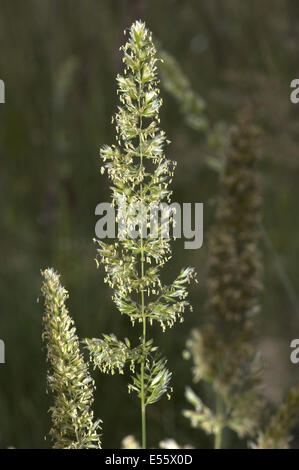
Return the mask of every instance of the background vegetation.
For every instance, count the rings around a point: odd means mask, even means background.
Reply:
[[[290,81],[298,76],[299,3],[292,0],[253,0],[245,3],[237,0],[138,0],[26,0],[2,0],[0,8],[0,75],[6,85],[6,103],[0,107],[1,196],[0,336],[6,343],[6,364],[0,366],[0,448],[9,446],[38,448],[50,445],[43,439],[49,428],[48,399],[45,393],[45,357],[41,342],[41,306],[36,303],[41,283],[40,269],[52,265],[62,274],[62,282],[70,292],[69,308],[81,337],[99,336],[103,332],[126,336],[131,327],[127,319],[116,313],[101,271],[97,271],[94,263],[95,249],[93,244],[96,203],[109,200],[108,179],[99,176],[98,150],[103,143],[114,141],[110,118],[116,109],[116,75],[122,66],[119,46],[124,43],[123,30],[139,17],[143,19],[164,48],[176,58],[194,88],[206,100],[206,112],[212,123],[232,123],[237,110],[249,99],[253,104],[256,122],[263,128],[260,169],[263,183],[264,203],[263,222],[269,238],[263,242],[264,289],[261,314],[260,345],[269,365],[265,375],[265,393],[275,404],[290,385],[298,380],[298,366],[292,365],[289,359],[291,339],[298,337],[299,304],[297,295],[299,246],[298,187],[299,165],[297,145],[298,141],[299,108],[289,102]],[[181,356],[191,328],[200,325],[206,299],[207,244],[205,239],[203,247],[196,251],[185,251],[180,240],[173,245],[174,256],[165,273],[166,278],[183,265],[195,265],[201,282],[190,291],[194,312],[187,317],[183,327],[172,329],[165,337],[158,327],[154,336],[169,360],[169,367],[173,372],[174,395],[171,401],[163,400],[148,413],[149,445],[155,446],[161,438],[171,437],[183,444],[189,443],[196,447],[204,447],[210,444],[205,434],[191,428],[181,412],[185,406],[184,387],[192,381],[190,365]],[[218,189],[218,175],[205,164],[211,153],[204,135],[187,126],[175,99],[163,90],[162,125],[172,142],[167,155],[179,162],[174,181],[174,201],[204,202],[204,231],[206,235],[213,218]],[[130,433],[139,436],[139,403],[133,399],[127,404],[126,378],[96,375],[97,393],[95,415],[103,419],[103,448],[119,447],[122,437]],[[233,433],[226,436],[226,446],[235,446]]]

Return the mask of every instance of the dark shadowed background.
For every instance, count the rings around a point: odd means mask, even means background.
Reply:
[[[264,131],[260,168],[263,182],[264,200],[263,222],[272,244],[262,243],[264,266],[264,292],[261,301],[260,345],[268,362],[265,378],[265,393],[274,403],[280,399],[288,386],[298,380],[299,367],[290,363],[290,341],[299,336],[298,271],[299,250],[298,177],[299,106],[290,103],[290,81],[298,77],[299,27],[299,3],[294,0],[252,0],[246,3],[235,0],[44,0],[0,0],[0,77],[6,85],[6,103],[0,105],[0,185],[1,189],[0,336],[6,344],[6,364],[0,366],[0,447],[37,448],[51,446],[44,438],[50,426],[47,410],[51,401],[45,392],[46,375],[45,356],[41,342],[42,303],[37,303],[41,284],[40,269],[51,265],[62,274],[62,281],[70,293],[69,307],[81,338],[113,332],[120,337],[132,336],[132,328],[127,318],[121,317],[111,301],[109,288],[103,284],[103,269],[96,270],[94,245],[95,205],[111,198],[107,178],[100,175],[99,149],[101,145],[115,143],[111,118],[117,104],[115,76],[121,69],[120,45],[125,41],[123,31],[136,19],[144,19],[161,46],[175,57],[194,88],[206,100],[206,114],[212,122],[232,123],[237,110],[249,99],[253,104],[255,119]],[[200,431],[191,429],[181,412],[185,406],[184,387],[192,382],[191,365],[181,357],[190,329],[200,324],[206,297],[207,254],[205,240],[202,249],[186,251],[180,241],[174,242],[172,259],[165,270],[165,279],[183,266],[194,265],[198,270],[199,285],[190,289],[194,312],[186,317],[185,322],[164,333],[158,328],[152,332],[169,362],[173,375],[174,394],[171,402],[164,399],[148,410],[149,445],[156,446],[161,438],[170,437],[183,444],[189,443],[196,447],[207,447],[210,440]],[[178,166],[174,180],[174,200],[181,202],[204,202],[204,235],[212,222],[218,190],[218,174],[205,164],[209,153],[204,136],[187,126],[175,100],[162,87],[163,104],[161,124],[172,144],[167,149],[168,157],[177,160]],[[127,393],[127,378],[95,374],[97,384],[96,415],[103,419],[103,446],[107,448],[119,447],[122,438],[129,433],[139,437],[139,402]],[[233,444],[235,437],[231,435],[226,438]]]

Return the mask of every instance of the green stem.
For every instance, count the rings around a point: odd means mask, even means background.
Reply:
[[[219,424],[218,427],[218,428],[215,434],[214,449],[221,449],[222,443],[222,438],[223,426]],[[218,422],[221,420],[222,414],[222,407],[221,398],[218,393],[217,395],[216,404],[216,418]]]
[[[141,407],[142,441],[142,448],[146,450],[146,411],[144,387],[144,377],[145,359],[146,359],[144,355],[146,339],[146,319],[144,305],[144,291],[142,287],[141,294],[141,308],[142,316],[143,332],[142,337],[143,355],[141,365]],[[143,241],[142,224],[140,230],[140,237],[141,259],[141,280],[144,276],[144,252]],[[143,160],[143,155],[140,149],[140,167],[142,170]],[[143,186],[141,182],[141,189],[140,187],[141,197],[141,203],[143,196]],[[140,124],[139,122],[140,129],[140,133],[142,128],[142,117],[140,117]],[[141,133],[139,136],[139,148],[141,148]],[[139,110],[140,108],[140,99],[139,97],[138,102]]]
[[[144,365],[145,359],[143,355],[141,366],[141,409],[142,431],[142,448],[146,450],[146,411],[144,391]],[[144,292],[142,289],[141,294],[141,302],[143,322],[143,334],[142,339],[143,349],[145,349],[146,335],[146,318],[144,314]],[[141,237],[141,272],[143,278],[144,272],[143,241]]]
[[[141,408],[142,430],[142,448],[145,449],[146,447],[146,411],[145,407],[144,386],[144,355],[141,365]],[[144,292],[142,288],[141,295],[141,305],[142,313],[143,327],[143,331],[142,340],[143,350],[145,350],[146,334],[146,318],[144,314]],[[144,258],[143,243],[142,232],[141,235],[141,276],[143,279],[144,273]]]
[[[219,427],[218,431],[216,432],[215,437],[214,449],[221,449],[222,441],[222,427]]]

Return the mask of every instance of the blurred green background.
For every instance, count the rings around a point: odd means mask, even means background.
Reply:
[[[291,339],[299,337],[298,270],[299,249],[298,176],[299,105],[290,104],[290,80],[298,78],[299,26],[299,3],[294,0],[253,0],[246,2],[234,0],[30,0],[0,0],[0,77],[6,84],[6,103],[0,106],[1,199],[0,334],[6,345],[6,364],[0,366],[0,447],[34,448],[49,447],[50,443],[44,439],[50,426],[47,410],[51,401],[45,392],[46,375],[45,356],[41,342],[42,303],[36,303],[41,284],[40,269],[51,265],[62,274],[62,281],[70,293],[69,307],[81,338],[113,332],[119,337],[132,336],[132,329],[127,319],[119,315],[111,301],[109,288],[103,283],[103,269],[96,270],[94,245],[95,205],[110,198],[107,178],[100,175],[99,146],[115,142],[111,118],[117,104],[115,76],[122,69],[119,47],[125,40],[122,32],[136,19],[143,19],[164,48],[176,58],[194,88],[206,101],[206,113],[212,123],[232,123],[236,112],[248,99],[254,104],[256,122],[264,129],[261,165],[264,196],[264,224],[273,246],[262,245],[264,260],[264,293],[261,302],[260,347],[269,363],[265,373],[265,392],[273,403],[281,399],[287,387],[299,379],[299,366],[292,365],[289,359]],[[160,329],[154,330],[155,340],[169,360],[169,367],[173,372],[174,393],[171,402],[164,399],[148,410],[149,445],[156,446],[161,438],[172,437],[182,444],[189,443],[196,447],[207,447],[210,440],[200,431],[192,430],[181,412],[185,406],[184,387],[192,381],[190,364],[183,360],[182,351],[191,328],[200,325],[206,297],[207,255],[205,241],[200,251],[184,250],[181,241],[174,243],[173,258],[165,270],[166,279],[182,266],[193,265],[198,269],[199,285],[190,289],[194,312],[186,317],[184,324],[164,333]],[[204,231],[205,235],[213,218],[218,189],[218,175],[206,165],[209,149],[204,135],[187,127],[174,98],[162,90],[164,102],[160,124],[173,144],[167,148],[167,155],[179,162],[174,181],[174,201],[204,203]],[[103,446],[107,448],[119,447],[122,438],[129,433],[139,437],[139,402],[127,394],[126,377],[95,375],[97,383],[96,416],[103,418]]]

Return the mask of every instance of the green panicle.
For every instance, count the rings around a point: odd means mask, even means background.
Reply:
[[[44,297],[45,309],[43,320],[43,339],[46,345],[47,355],[47,360],[49,364],[48,377],[48,390],[54,395],[54,402],[50,409],[52,420],[52,426],[50,433],[54,448],[63,449],[76,449],[101,448],[100,428],[100,420],[94,421],[93,412],[91,408],[94,400],[93,393],[95,388],[93,380],[89,374],[87,365],[84,360],[79,348],[79,342],[74,324],[65,305],[68,295],[67,290],[61,286],[59,276],[53,269],[47,269],[41,273],[43,277],[42,292]]]
[[[160,129],[159,111],[162,104],[158,83],[156,50],[152,40],[152,35],[143,22],[137,20],[130,28],[127,42],[122,48],[124,69],[122,74],[117,76],[119,103],[117,114],[113,117],[116,133],[116,145],[102,147],[100,154],[103,162],[101,172],[107,174],[111,182],[112,202],[113,207],[118,206],[121,198],[126,198],[127,214],[121,237],[112,243],[97,239],[97,256],[104,265],[106,274],[105,281],[113,290],[113,300],[120,313],[127,316],[134,325],[139,323],[142,327],[142,335],[137,346],[131,347],[129,341],[120,341],[114,335],[104,336],[100,339],[86,340],[86,345],[94,365],[103,372],[112,373],[116,371],[123,373],[125,365],[129,365],[133,374],[132,381],[129,385],[129,392],[135,391],[141,402],[142,424],[142,446],[146,447],[145,416],[146,407],[160,399],[162,395],[171,391],[169,384],[171,374],[166,367],[166,360],[161,358],[152,341],[147,339],[147,327],[155,322],[159,324],[164,331],[178,321],[183,321],[183,313],[190,306],[187,297],[187,285],[194,276],[194,268],[184,269],[170,285],[163,285],[160,279],[160,270],[171,257],[170,238],[162,236],[166,221],[160,220],[156,227],[156,237],[146,235],[151,223],[150,208],[159,207],[162,202],[170,202],[172,192],[169,188],[174,173],[175,163],[164,156],[164,148],[167,143],[165,132]],[[135,207],[143,207],[142,223],[136,222]],[[132,230],[137,230],[137,237],[131,237]]]

